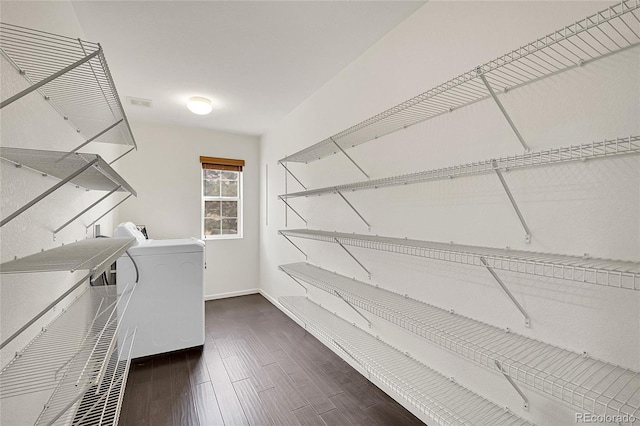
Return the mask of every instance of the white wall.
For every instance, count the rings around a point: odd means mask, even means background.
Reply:
[[[259,141],[257,137],[240,135],[205,129],[134,121],[131,125],[138,141],[139,149],[121,160],[120,168],[140,195],[137,199],[123,204],[119,210],[119,221],[130,221],[147,226],[149,237],[154,239],[195,237],[202,239],[200,225],[201,215],[200,156],[244,159],[246,165],[243,172],[244,186],[244,230],[242,239],[206,240],[205,298],[211,298],[238,295],[256,291],[258,284],[259,241],[258,220],[258,209],[259,177],[258,173]]]
[[[122,198],[120,194],[112,196],[59,233],[55,241],[51,232],[106,193],[97,191],[87,191],[68,184],[0,229],[0,261],[5,262],[16,257],[22,257],[92,236],[91,232],[85,233],[86,226]],[[35,92],[2,109],[0,116],[0,142],[3,147],[12,147],[68,151],[86,140]],[[57,272],[0,276],[0,340],[3,341],[87,273],[80,271],[75,273]],[[0,12],[1,21],[73,37],[84,37],[69,2],[2,2]],[[0,164],[1,182],[0,206],[1,216],[5,217],[56,183],[57,179],[40,175],[24,168],[17,168],[2,159]],[[4,366],[21,349],[66,305],[70,303],[76,294],[72,294],[58,306],[0,352],[0,366]],[[2,57],[0,65],[2,79],[0,88],[3,100],[27,87],[29,83]],[[13,411],[13,400],[3,400],[0,420],[1,424],[22,424],[30,420],[26,417],[33,415],[32,423],[40,412],[26,413],[23,406]],[[98,153],[110,162],[127,148],[92,142],[82,152]],[[113,228],[112,213],[99,222],[106,231]],[[46,402],[46,395],[36,395],[35,399],[44,398],[33,406],[40,407]],[[10,417],[17,414],[18,418]]]
[[[515,48],[612,4],[599,2],[429,2],[318,91],[261,140],[261,174],[269,170],[268,185],[261,184],[260,287],[272,299],[285,295],[303,295],[303,289],[276,269],[279,264],[304,261],[300,253],[276,232],[284,227],[285,208],[275,197],[285,191],[284,172],[276,161]],[[372,225],[372,234],[487,246],[631,260],[640,259],[640,161],[637,156],[507,172],[505,176],[532,231],[532,244],[524,244],[524,233],[495,174],[359,192],[346,195]],[[501,277],[530,315],[533,327],[525,328],[522,317],[485,270],[476,268],[353,248],[354,255],[373,272],[371,283],[500,327],[508,327],[518,333],[634,369],[640,369],[640,293],[573,282],[499,272]],[[640,57],[638,47],[502,95],[501,100],[533,150],[575,144],[640,133]],[[374,178],[459,164],[523,152],[520,145],[494,103],[485,101],[352,149],[348,152]],[[524,412],[519,397],[503,377],[458,357],[370,315],[374,333],[480,394],[538,424],[573,425],[577,409],[558,403],[525,386],[532,408]],[[367,234],[367,228],[339,197],[330,195],[290,201],[308,221],[308,228]],[[363,176],[343,156],[335,155],[308,165],[289,163],[289,167],[310,188],[363,180]],[[367,282],[366,274],[337,246],[298,238],[293,241],[309,253],[309,262]],[[343,302],[311,288],[310,297],[359,325],[364,323]],[[288,228],[304,228],[304,224],[289,210]],[[303,189],[289,177],[288,191]]]

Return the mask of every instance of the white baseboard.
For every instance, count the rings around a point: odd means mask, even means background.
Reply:
[[[259,292],[260,294],[277,307],[282,310],[278,301],[261,288],[260,287]]]
[[[205,295],[204,298],[205,301],[214,300],[233,297],[242,296],[246,295],[262,293],[260,289],[254,288],[256,289],[251,289],[232,292],[222,293],[211,295]]]

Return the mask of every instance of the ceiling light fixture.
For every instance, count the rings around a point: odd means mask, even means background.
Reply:
[[[209,114],[212,110],[212,104],[211,100],[203,97],[189,97],[187,104],[188,109],[195,114],[202,115]]]

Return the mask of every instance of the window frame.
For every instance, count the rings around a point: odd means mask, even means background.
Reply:
[[[234,172],[238,173],[238,193],[237,197],[224,197],[221,195],[216,197],[212,196],[205,196],[204,187],[204,173],[205,169],[201,167],[200,174],[200,182],[201,188],[200,192],[201,204],[201,218],[200,222],[201,228],[201,236],[203,240],[219,240],[242,239],[243,237],[243,170]],[[238,203],[237,212],[238,230],[237,234],[227,234],[205,235],[205,201],[235,201],[236,199]]]

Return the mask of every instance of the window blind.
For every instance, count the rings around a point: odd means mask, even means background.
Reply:
[[[238,171],[242,171],[245,164],[244,160],[213,157],[200,156],[200,160],[203,169],[223,170]]]

